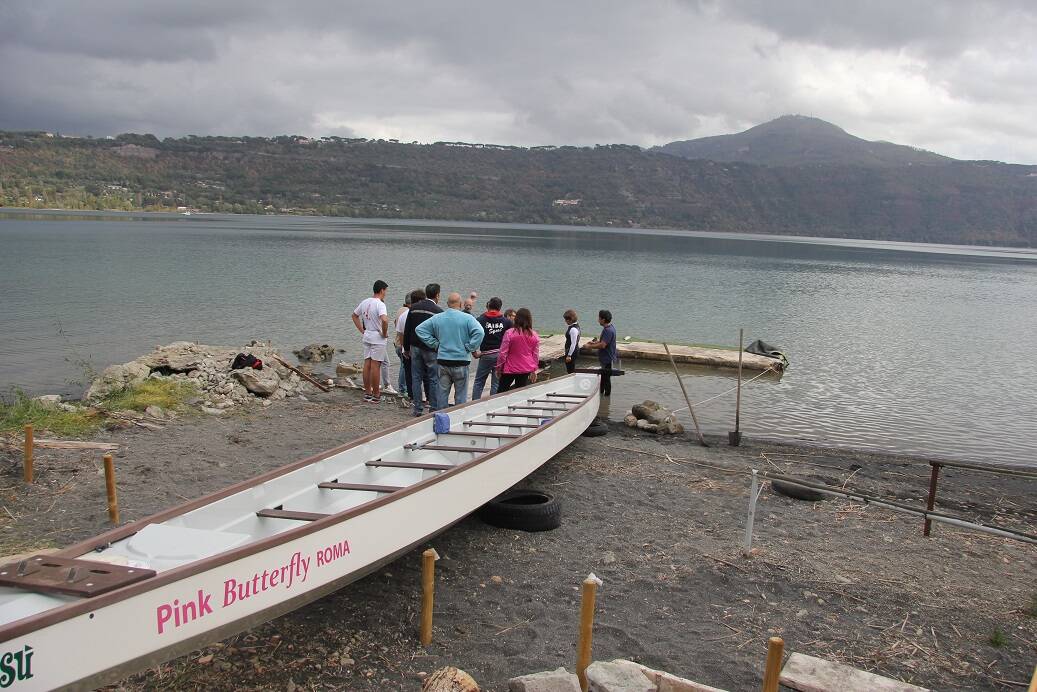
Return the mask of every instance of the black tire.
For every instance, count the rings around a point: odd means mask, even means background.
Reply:
[[[561,508],[559,500],[549,493],[530,489],[514,489],[506,492],[490,501],[478,511],[479,518],[491,525],[501,528],[522,530],[531,532],[552,530],[561,526]]]
[[[825,500],[828,496],[814,489],[788,483],[778,480],[771,480],[772,487],[775,492],[781,495],[794,499],[813,502]]]
[[[598,437],[606,435],[608,432],[608,425],[596,419],[582,434],[583,436],[592,437]]]

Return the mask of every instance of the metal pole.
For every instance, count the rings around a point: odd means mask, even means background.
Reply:
[[[588,681],[586,677],[586,670],[591,662],[594,612],[597,588],[602,584],[601,580],[592,573],[582,583],[582,597],[580,617],[580,625],[576,671],[582,692],[588,692]]]
[[[739,329],[739,343],[738,347],[739,351],[738,370],[738,374],[736,392],[736,407],[735,430],[729,433],[729,442],[730,446],[739,446],[741,437],[740,430],[740,407],[742,376],[743,350],[742,346],[743,342],[743,328]]]
[[[932,464],[929,492],[927,503],[927,511],[931,512],[934,508],[936,496],[938,479],[940,468],[940,464]],[[931,526],[931,521],[927,516],[924,523],[923,535],[927,537],[930,536]]]
[[[752,469],[748,516],[746,526],[743,553],[746,556],[750,556],[751,552],[756,505],[760,495],[758,475],[758,470]]]
[[[704,439],[697,418],[678,370],[675,362],[666,343],[662,343],[668,356],[684,397],[695,426],[698,439],[703,446],[709,446]]]

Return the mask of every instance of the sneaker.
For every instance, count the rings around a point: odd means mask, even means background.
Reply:
[[[375,397],[373,396],[368,399],[369,403],[376,404],[382,403],[381,402],[381,397]]]
[[[370,394],[366,393],[365,392],[364,397],[365,402],[370,402],[373,398],[374,397]]]

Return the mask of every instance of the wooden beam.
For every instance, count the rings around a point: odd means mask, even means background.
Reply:
[[[375,467],[404,468],[444,471],[455,468],[455,465],[447,464],[424,463],[416,462],[399,462],[375,460],[366,462],[366,466]]]
[[[324,482],[317,484],[320,489],[369,491],[383,493],[391,493],[401,490],[406,486],[399,486],[381,485],[357,483],[343,483],[335,481],[336,482]]]
[[[263,509],[256,512],[257,516],[269,518],[274,518],[303,521],[314,521],[329,516],[328,514],[286,510],[273,508],[271,509]]]

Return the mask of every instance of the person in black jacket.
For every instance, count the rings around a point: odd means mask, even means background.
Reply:
[[[438,400],[438,368],[436,351],[432,349],[416,336],[415,331],[419,324],[444,310],[437,304],[441,287],[436,283],[429,283],[424,292],[417,290],[412,293],[412,304],[406,320],[403,344],[404,352],[409,355],[412,375],[411,388],[414,416],[420,416],[423,412],[423,392],[429,403],[430,410],[434,411],[441,407]]]
[[[473,401],[481,398],[487,376],[491,378],[490,389],[491,396],[497,393],[499,384],[496,368],[500,346],[505,332],[513,327],[513,322],[501,313],[502,301],[499,297],[493,297],[486,304],[487,311],[477,318],[485,333],[480,349],[473,354],[479,361],[473,385],[472,396]]]
[[[578,320],[578,314],[573,310],[568,308],[562,316],[566,324],[565,335],[565,345],[563,357],[565,364],[566,372],[570,374],[574,372],[577,365],[577,359],[579,351],[579,345],[581,330]]]

